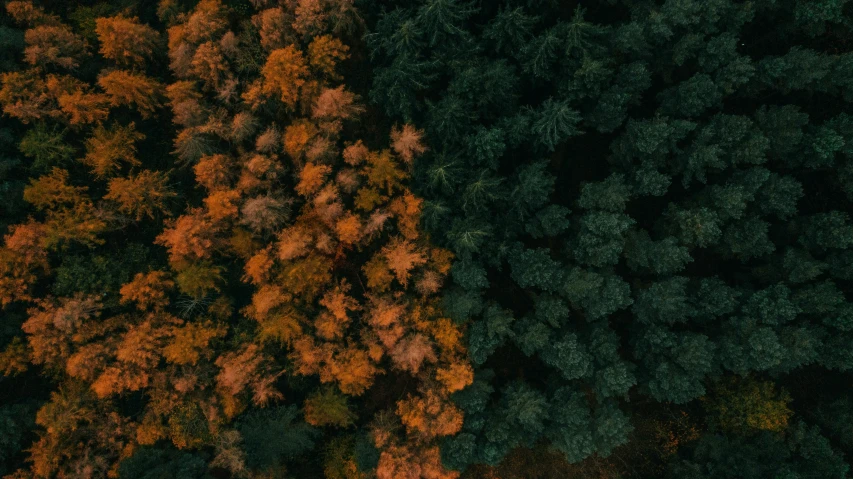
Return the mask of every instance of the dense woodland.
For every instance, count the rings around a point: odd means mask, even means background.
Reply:
[[[853,86],[853,2],[846,0],[12,0],[0,16],[0,478],[245,479],[300,478],[355,479],[841,479],[853,477]]]

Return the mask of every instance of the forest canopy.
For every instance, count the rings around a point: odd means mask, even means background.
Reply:
[[[588,479],[846,479],[853,472],[853,249],[853,2],[846,0],[124,0],[10,0],[0,10],[0,472],[4,479],[85,478]]]

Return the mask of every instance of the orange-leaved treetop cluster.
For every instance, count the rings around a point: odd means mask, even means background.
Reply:
[[[390,408],[399,416],[394,420],[381,413],[373,428],[373,440],[381,452],[377,473],[379,478],[456,476],[442,467],[434,439],[459,431],[463,414],[449,401],[448,395],[465,387],[474,379],[457,326],[442,315],[435,296],[450,268],[451,253],[431,246],[418,227],[421,202],[405,185],[412,160],[424,150],[418,130],[407,124],[392,131],[392,149],[372,150],[350,133],[364,108],[341,81],[337,65],[348,58],[348,47],[334,35],[336,23],[328,21],[348,13],[335,10],[309,13],[281,6],[264,10],[252,18],[252,26],[236,33],[228,30],[219,3],[203,0],[193,12],[169,30],[171,66],[178,80],[166,88],[176,121],[183,129],[177,134],[176,153],[185,161],[193,163],[196,181],[206,191],[200,207],[189,209],[157,238],[167,249],[180,288],[199,297],[221,288],[225,278],[219,264],[229,260],[243,265],[242,281],[251,287],[251,302],[240,311],[255,322],[254,335],[246,336],[243,357],[220,358],[217,387],[224,391],[222,405],[225,416],[238,414],[243,407],[235,393],[251,385],[253,401],[261,405],[276,394],[265,390],[267,376],[257,375],[258,384],[248,384],[242,375],[231,372],[269,350],[286,349],[289,365],[275,372],[318,377],[320,385],[305,400],[306,421],[317,426],[347,426],[352,420],[346,396],[363,396],[381,375],[416,379],[418,385]],[[264,54],[252,65],[242,56],[255,46]],[[259,29],[258,45],[248,44],[248,30]],[[397,433],[394,424],[404,425],[405,434]]]
[[[341,64],[352,54],[344,40],[362,27],[350,2],[310,1],[253,2],[264,7],[248,21],[236,25],[230,9],[217,0],[203,0],[186,12],[167,0],[159,5],[168,38],[126,13],[94,20],[95,48],[59,18],[25,1],[7,2],[7,12],[26,29],[28,69],[3,74],[0,101],[5,114],[33,126],[32,158],[51,164],[23,192],[37,214],[11,229],[0,251],[0,300],[4,305],[28,303],[23,329],[28,342],[10,347],[1,358],[5,370],[20,372],[35,364],[50,372],[59,385],[37,415],[43,432],[31,451],[32,471],[19,471],[20,477],[124,477],[121,464],[141,449],[167,442],[179,450],[202,449],[214,452],[208,466],[238,477],[285,477],[284,453],[268,452],[250,424],[258,418],[290,417],[295,400],[312,439],[320,428],[348,429],[360,423],[378,457],[371,471],[357,465],[353,434],[333,441],[326,467],[327,477],[452,478],[459,474],[443,468],[437,439],[460,431],[464,415],[449,399],[474,380],[459,327],[442,313],[438,296],[450,268],[452,253],[433,246],[419,228],[422,201],[406,187],[414,160],[426,150],[421,131],[411,125],[395,126],[375,149],[357,137],[365,107],[346,86]],[[125,280],[116,295],[75,292],[56,296],[45,291],[53,259],[66,248],[99,247],[153,228],[152,242],[165,250],[167,262],[144,265]],[[172,160],[150,165],[139,145],[170,116],[175,129]],[[193,177],[190,193],[174,191],[171,168]],[[152,77],[152,62],[168,61],[171,79]],[[78,68],[95,57],[104,67],[94,75]],[[167,42],[168,58],[159,51]]]

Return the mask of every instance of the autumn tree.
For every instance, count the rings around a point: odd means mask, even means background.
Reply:
[[[70,125],[82,125],[103,122],[108,117],[109,111],[110,101],[108,96],[96,93],[88,93],[78,90],[70,94],[63,94],[57,98],[57,102],[62,112],[69,116],[68,121]]]
[[[407,163],[411,163],[415,156],[423,154],[427,149],[422,142],[423,131],[419,131],[409,124],[405,124],[400,128],[394,128],[391,133],[392,146],[395,152]]]
[[[134,73],[122,70],[114,70],[103,74],[98,79],[98,83],[110,99],[112,106],[133,106],[138,109],[143,118],[150,117],[160,105],[161,85],[153,79],[142,74]]]
[[[153,271],[148,273],[137,273],[132,281],[122,286],[120,293],[122,303],[135,302],[138,308],[144,311],[150,308],[162,308],[168,304],[167,297],[167,293],[174,286],[174,282],[170,279],[167,273],[160,271]]]
[[[86,52],[84,40],[65,25],[41,25],[25,30],[25,41],[27,45],[24,52],[26,61],[33,66],[45,67],[56,66],[66,69],[73,69],[78,67]]]
[[[136,142],[144,139],[144,135],[136,131],[134,122],[124,126],[114,124],[107,128],[100,125],[93,130],[93,136],[86,141],[86,154],[82,161],[91,168],[94,175],[100,178],[116,175],[122,163],[136,166],[140,165],[137,155]]]
[[[101,46],[99,52],[106,58],[121,66],[142,66],[154,53],[158,45],[159,37],[158,33],[150,27],[139,23],[138,19],[119,15],[114,17],[102,18],[97,18],[95,30]]]
[[[32,221],[31,222],[13,226],[8,234],[4,236],[4,244],[0,252],[0,303],[5,306],[15,300],[33,300],[29,292],[41,274],[49,270],[46,229],[43,224]]]
[[[262,72],[263,83],[260,88],[266,94],[278,96],[285,105],[293,108],[299,99],[299,90],[305,83],[309,72],[302,52],[292,45],[271,52],[264,65]]]
[[[149,170],[143,170],[137,174],[128,178],[121,178],[117,177],[110,179],[107,194],[102,198],[116,202],[118,212],[126,214],[138,221],[146,217],[154,219],[156,215],[167,210],[167,201],[176,196],[167,183],[168,179],[165,173]]]

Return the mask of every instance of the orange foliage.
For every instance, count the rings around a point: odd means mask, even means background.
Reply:
[[[361,140],[357,140],[359,141],[347,146],[344,150],[342,155],[345,162],[350,165],[355,166],[366,160],[369,153],[368,148],[363,144]]]
[[[30,288],[38,279],[38,272],[46,272],[49,266],[45,244],[46,231],[42,224],[31,221],[27,223],[10,227],[10,233],[4,237],[5,245],[0,251],[0,305],[4,306],[15,300],[30,300],[29,292]]]
[[[227,19],[224,8],[219,0],[201,0],[182,26],[181,35],[182,39],[194,45],[197,45],[205,41],[220,37],[227,26]],[[170,50],[171,48],[172,39],[170,35]]]
[[[335,229],[338,238],[342,243],[349,244],[355,243],[362,237],[362,226],[359,217],[350,213],[346,213],[337,223]]]
[[[411,396],[397,403],[397,412],[408,433],[427,438],[457,434],[462,427],[463,413],[447,398],[432,389],[428,389],[420,396]]]
[[[265,94],[278,95],[283,103],[290,107],[294,107],[299,98],[299,88],[303,86],[309,74],[302,52],[292,45],[278,49],[271,52],[262,70],[263,84],[262,88]]]
[[[232,175],[228,158],[224,155],[203,156],[193,168],[197,182],[209,190],[212,191],[220,189],[227,189]]]
[[[367,165],[365,168],[365,173],[369,184],[378,188],[384,188],[387,194],[391,194],[395,190],[401,187],[401,181],[407,177],[407,174],[398,168],[391,153],[387,150],[378,153],[370,152],[367,156]]]
[[[160,350],[168,329],[153,325],[150,319],[130,326],[126,332],[118,339],[113,356],[116,361],[109,365],[92,358],[86,353],[86,348],[82,349],[83,358],[71,357],[67,371],[73,376],[81,374],[83,379],[92,381],[91,388],[99,398],[119,393],[144,389],[149,386],[153,376],[158,374],[155,369],[161,358]],[[94,345],[96,352],[100,345]]]
[[[449,471],[443,467],[438,447],[434,446],[430,447],[419,448],[406,444],[399,444],[386,447],[381,454],[376,472],[377,479],[418,479],[422,478],[433,479],[455,479],[459,477],[459,473],[455,471]]]
[[[412,452],[406,446],[393,446],[385,448],[381,453],[376,473],[377,479],[420,479],[423,475],[419,464],[417,464]]]
[[[326,312],[321,312],[314,320],[313,325],[315,330],[315,334],[320,338],[329,341],[343,338],[347,324],[334,316]]]
[[[450,271],[451,265],[454,255],[450,250],[438,248],[432,248],[430,254],[430,263],[441,275],[445,275]]]
[[[335,71],[336,65],[347,58],[349,47],[345,45],[339,40],[328,35],[315,37],[309,45],[308,50],[309,63],[315,71],[332,79],[339,78]]]
[[[118,170],[121,161],[132,165],[139,165],[140,161],[136,157],[137,149],[134,142],[144,139],[144,135],[135,131],[135,124],[131,123],[126,126],[114,125],[108,129],[100,125],[93,131],[93,136],[86,141],[87,154],[81,161],[91,168],[96,177],[101,178],[115,174]]]
[[[180,263],[188,259],[194,258],[198,259],[207,258],[211,253],[211,249],[214,245],[214,237],[215,231],[213,225],[200,209],[194,209],[175,220],[168,223],[169,227],[158,236],[155,243],[165,246],[169,249],[170,261],[174,263]]]
[[[100,52],[104,57],[124,66],[142,66],[155,50],[159,37],[156,31],[146,25],[140,24],[137,18],[129,18],[120,15],[113,17],[96,19],[96,25],[95,30],[101,43]]]
[[[257,290],[252,297],[252,303],[247,309],[249,316],[258,321],[262,322],[269,317],[271,312],[276,308],[286,303],[290,298],[286,296],[280,287],[271,285],[264,285]]]
[[[416,156],[423,154],[427,149],[423,144],[422,140],[423,136],[423,130],[419,130],[409,124],[405,124],[400,128],[394,127],[391,132],[392,148],[405,162],[411,164]]]
[[[382,346],[387,350],[392,349],[399,340],[405,333],[405,328],[401,320],[406,312],[406,306],[387,297],[383,297],[377,298],[371,298],[368,321]]]
[[[238,213],[238,208],[237,201],[239,201],[240,195],[238,191],[230,190],[219,190],[211,192],[204,200],[204,203],[207,209],[207,213],[214,222],[236,217]]]
[[[387,263],[383,257],[379,255],[374,255],[362,268],[367,280],[367,287],[373,291],[378,292],[385,292],[390,286],[393,276],[390,271]]]
[[[283,230],[279,237],[278,250],[278,256],[279,260],[288,261],[306,255],[313,240],[310,231],[300,225],[294,225]]]
[[[252,156],[244,165],[243,176],[240,180],[238,187],[241,191],[249,191],[257,188],[261,188],[268,185],[263,180],[276,179],[281,170],[279,164],[272,158],[265,155],[258,154]],[[250,175],[254,183],[250,184],[245,178]]]
[[[173,112],[173,122],[177,124],[189,127],[198,126],[204,122],[205,115],[200,103],[201,96],[195,89],[193,82],[185,81],[179,81],[169,85],[165,89],[165,94],[168,99]]]
[[[264,352],[285,349],[295,374],[314,375],[326,386],[308,395],[304,413],[309,424],[348,427],[354,420],[345,395],[365,395],[380,374],[415,374],[423,392],[393,405],[408,435],[388,427],[376,444],[383,449],[377,477],[456,477],[442,468],[434,438],[458,432],[463,416],[446,398],[473,381],[458,327],[439,313],[436,298],[449,268],[449,253],[431,247],[419,230],[422,201],[407,190],[405,164],[424,151],[422,132],[408,125],[392,131],[392,149],[372,152],[359,140],[341,145],[343,127],[365,110],[339,80],[336,67],[347,58],[349,47],[323,31],[337,31],[349,7],[324,0],[277,2],[253,1],[259,13],[252,18],[267,58],[252,58],[257,41],[246,37],[246,27],[229,32],[229,10],[218,0],[202,0],[188,13],[162,2],[160,12],[169,29],[169,60],[177,81],[165,88],[141,71],[156,49],[157,33],[134,18],[120,15],[95,21],[101,55],[120,69],[101,72],[97,82],[103,94],[69,75],[46,74],[42,66],[72,68],[86,55],[84,42],[58,20],[24,2],[11,2],[9,8],[35,26],[26,32],[27,60],[38,68],[0,75],[0,103],[7,114],[25,121],[47,118],[76,126],[93,125],[82,162],[107,185],[103,201],[93,202],[86,188],[73,186],[68,171],[57,169],[32,181],[23,194],[45,220],[12,227],[0,252],[0,303],[31,299],[31,289],[48,266],[47,252],[68,239],[93,245],[107,227],[160,216],[172,196],[166,173],[138,168],[137,145],[144,137],[133,125],[102,124],[111,115],[108,106],[133,107],[142,118],[156,115],[164,95],[181,130],[174,141],[179,158],[192,163],[196,182],[204,188],[202,204],[167,222],[154,243],[167,247],[172,271],[140,272],[120,288],[120,303],[103,312],[95,296],[37,300],[23,328],[29,341],[15,353],[84,385],[90,400],[140,390],[146,409],[127,427],[120,457],[130,456],[135,446],[170,439],[178,447],[212,446],[210,434],[223,436],[227,423],[252,403],[262,406],[282,396],[273,386],[283,371],[276,358]],[[236,262],[252,301],[238,312],[251,322],[229,331],[236,300],[228,296]],[[63,475],[50,465],[51,449],[32,454],[44,476]],[[240,471],[241,458],[220,459]],[[236,450],[237,437],[219,451]],[[166,312],[181,307],[183,320]],[[15,364],[3,354],[0,367]],[[119,454],[103,464],[117,464]]]
[[[442,275],[434,271],[425,270],[415,285],[415,289],[421,294],[425,296],[431,295],[436,293],[440,290],[443,283]]]
[[[22,330],[27,333],[31,354],[32,361],[36,364],[59,365],[71,354],[71,338],[88,320],[99,315],[101,306],[95,297],[79,295],[72,298],[63,298],[57,299],[49,298],[35,301],[36,306],[27,310],[29,316],[22,326]]]
[[[73,207],[50,212],[45,222],[45,229],[46,233],[45,246],[50,249],[68,242],[78,242],[89,247],[105,242],[97,236],[107,229],[107,224],[101,216],[101,212],[93,209],[92,203],[87,201],[73,205]]]
[[[425,255],[410,241],[399,238],[394,238],[388,245],[383,248],[382,252],[387,262],[389,269],[394,272],[396,278],[404,287],[407,285],[411,270],[416,267],[426,263],[427,259]]]
[[[424,362],[428,362],[432,363],[436,361],[436,357],[435,352],[427,337],[422,334],[416,334],[409,337],[406,337],[397,342],[391,350],[391,357],[395,365],[399,368],[416,375]]]
[[[249,281],[254,284],[262,284],[267,278],[269,271],[273,264],[273,258],[271,257],[269,249],[264,249],[249,258],[244,268],[245,274],[243,278],[244,281]]]
[[[18,72],[9,72],[0,74],[0,104],[5,114],[18,119],[25,123],[45,117],[53,112],[52,98],[47,89],[46,83],[39,75],[37,69]]]
[[[69,94],[64,94],[58,97],[57,101],[61,111],[69,116],[68,122],[72,125],[78,125],[96,123],[102,122],[108,117],[110,100],[106,95],[86,93],[79,90]]]
[[[167,185],[168,178],[166,173],[149,170],[142,170],[141,172],[128,178],[113,178],[109,181],[107,193],[103,199],[116,201],[120,213],[129,215],[139,221],[145,217],[154,219],[156,214],[166,210],[166,201],[176,196]]]
[[[360,395],[370,387],[373,383],[375,376],[379,371],[373,363],[367,351],[361,349],[349,348],[336,355],[331,363],[327,365],[329,372],[334,378],[340,390],[346,394],[353,395]]]
[[[162,88],[159,82],[145,75],[121,70],[114,70],[99,76],[98,83],[108,95],[113,106],[126,106],[135,105],[143,118],[148,118],[161,106],[160,99]]]
[[[190,62],[191,73],[203,81],[210,87],[214,88],[218,87],[223,83],[228,72],[227,64],[218,42],[209,41],[200,45],[196,50]]]
[[[53,167],[50,174],[30,180],[30,185],[24,188],[23,199],[40,210],[49,209],[54,209],[61,206],[72,206],[90,201],[86,193],[88,187],[77,187],[68,184],[69,174],[67,170]]]
[[[303,334],[301,323],[304,319],[301,315],[291,308],[286,308],[277,312],[269,318],[260,323],[260,327],[259,338],[263,341],[272,340],[277,342],[282,345],[288,345]]]
[[[261,46],[268,50],[283,48],[289,43],[291,26],[290,25],[291,21],[289,13],[280,8],[270,8],[262,11],[253,18],[253,22],[259,31]]]
[[[43,405],[36,415],[36,421],[43,433],[31,449],[32,471],[20,471],[14,477],[80,477],[81,472],[96,475],[106,475],[110,466],[120,460],[122,452],[129,446],[129,431],[128,420],[112,410],[110,402],[97,400],[81,383],[67,382],[51,393],[50,401]]]
[[[82,81],[69,75],[59,75],[49,74],[46,75],[44,84],[47,92],[52,98],[57,98],[63,95],[75,93],[75,91],[88,89],[89,85]],[[35,68],[34,72],[39,72],[39,70]]]
[[[320,0],[297,0],[294,11],[296,17],[292,25],[297,32],[303,35],[309,35],[316,32],[326,20],[327,14],[323,11],[323,7]]]
[[[136,274],[133,280],[121,287],[120,292],[122,304],[134,302],[140,310],[146,310],[150,308],[164,308],[168,303],[167,292],[173,288],[174,284],[167,273],[160,271],[154,271],[147,273],[140,273]]]
[[[343,281],[325,293],[323,297],[319,302],[322,306],[326,308],[337,321],[344,322],[349,320],[348,311],[355,311],[360,309],[358,302],[348,294],[351,287],[347,282]]]
[[[407,190],[404,194],[394,199],[390,205],[390,211],[394,213],[397,218],[398,227],[405,238],[412,240],[416,239],[419,234],[418,228],[420,223],[420,219],[421,207],[423,200],[416,197]]]
[[[474,375],[473,369],[469,363],[452,363],[446,367],[440,368],[436,371],[436,379],[444,385],[446,393],[452,393],[463,389],[467,386],[473,383]]]
[[[81,37],[72,32],[70,28],[64,25],[58,24],[56,25],[42,25],[26,30],[24,38],[26,45],[24,52],[24,58],[26,62],[34,66],[47,67],[55,65],[67,69],[72,69],[78,67],[82,58],[86,55],[85,43]]]
[[[106,224],[100,216],[98,211],[93,209],[90,199],[83,194],[87,187],[74,187],[67,184],[68,172],[58,168],[54,168],[50,175],[44,176],[36,180],[31,180],[31,184],[25,189],[24,198],[40,209],[47,209],[47,217],[42,230],[43,235],[41,245],[46,248],[51,248],[67,241],[76,241],[89,245],[102,243],[96,236],[106,229]]]
[[[444,317],[435,319],[430,322],[430,333],[440,348],[445,351],[450,352],[456,352],[462,350],[462,333],[454,323],[449,319]]]
[[[331,360],[331,351],[319,348],[311,336],[304,336],[294,340],[291,345],[291,351],[289,357],[296,367],[295,373],[303,375],[319,374],[321,363]]]
[[[387,296],[371,297],[371,306],[369,312],[369,321],[372,326],[379,328],[385,328],[397,323],[402,318],[406,308],[404,304],[394,301]]]
[[[20,338],[16,336],[6,345],[4,350],[0,351],[0,374],[10,378],[26,372],[29,368],[30,364],[29,357],[29,353],[25,344]]]
[[[356,97],[353,93],[346,91],[344,86],[342,85],[333,89],[329,88],[324,90],[317,99],[314,104],[312,112],[312,117],[316,119],[348,119],[363,112],[364,108],[360,105],[356,103]],[[347,158],[346,150],[343,158]],[[355,152],[351,152],[349,156],[353,156]],[[359,143],[357,144],[364,148],[363,144]]]
[[[252,23],[261,37],[259,48],[244,40],[244,31],[226,32],[224,22],[211,24],[220,33],[203,35],[196,26],[223,13],[218,2],[205,1],[170,29],[170,56],[175,74],[183,80],[166,88],[177,124],[185,126],[176,145],[187,161],[197,161],[194,170],[197,182],[208,191],[203,206],[170,223],[157,242],[168,247],[177,278],[198,265],[209,265],[213,252],[240,262],[252,301],[239,312],[254,321],[254,342],[220,354],[217,407],[229,418],[241,411],[255,381],[265,384],[276,367],[260,348],[286,348],[295,375],[314,375],[329,388],[310,394],[305,406],[306,420],[318,425],[348,425],[345,395],[361,395],[371,388],[378,374],[410,374],[418,377],[423,393],[394,405],[408,433],[386,429],[380,468],[389,477],[457,477],[442,468],[434,438],[458,431],[463,417],[446,396],[473,381],[458,326],[441,316],[435,297],[449,269],[450,253],[431,247],[419,230],[422,201],[406,189],[407,164],[424,151],[420,132],[408,124],[392,132],[392,149],[371,152],[360,140],[340,146],[345,121],[356,118],[364,109],[344,86],[336,83],[336,66],[347,57],[348,49],[340,40],[320,33],[338,28],[323,21],[345,22],[346,7],[322,0],[297,0],[287,3],[258,0]],[[189,324],[175,325],[163,353],[170,364],[203,364],[202,344],[218,344],[210,333],[183,332]],[[180,388],[197,392],[203,376],[181,376]],[[242,48],[267,51],[266,58],[248,58]],[[189,345],[179,353],[172,350],[178,342]],[[293,183],[284,173],[295,172]]]
[[[306,216],[314,220],[318,220],[327,228],[332,228],[336,221],[344,213],[344,207],[338,190],[333,183],[329,182],[313,197]],[[331,231],[325,231],[318,235],[318,240],[317,249],[327,253],[334,249],[332,239],[335,234]]]
[[[49,15],[42,9],[33,5],[32,1],[24,0],[14,0],[6,3],[6,10],[11,17],[17,22],[35,25],[46,24],[55,24],[59,22],[59,18],[53,15]]]
[[[316,165],[308,162],[299,173],[299,182],[295,188],[296,192],[303,196],[308,196],[317,192],[324,183],[328,174],[332,171],[328,165]]]
[[[270,357],[262,352],[256,344],[248,344],[239,351],[225,353],[214,362],[220,369],[216,379],[217,384],[221,392],[226,395],[237,396],[246,391],[251,393],[254,404],[265,405],[270,401],[281,398],[281,394],[274,388],[273,383],[284,371],[276,372],[272,365],[272,361]]]
[[[293,160],[300,161],[309,143],[317,133],[317,129],[310,122],[304,121],[297,121],[286,128],[284,136],[284,149]]]
[[[215,338],[224,336],[226,332],[225,327],[206,323],[201,324],[195,323],[190,323],[172,330],[172,337],[170,341],[163,349],[163,354],[166,360],[175,364],[188,364],[192,365],[196,364],[203,355],[209,356],[210,352],[209,343]]]

